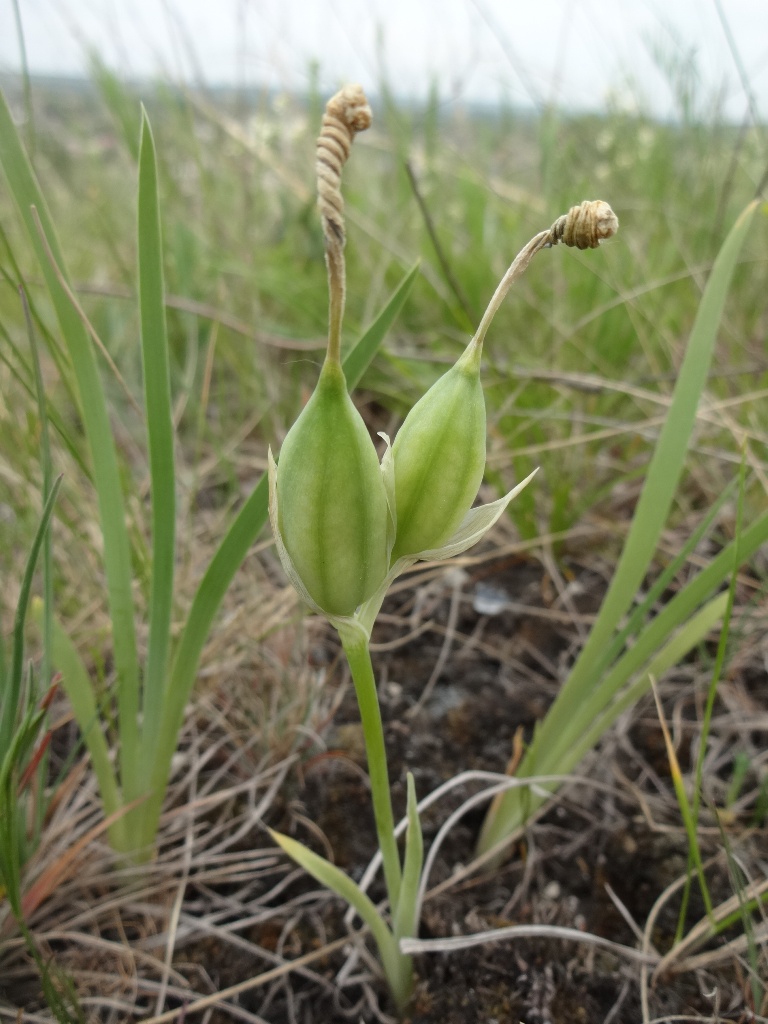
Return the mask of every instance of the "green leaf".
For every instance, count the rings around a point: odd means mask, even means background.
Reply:
[[[149,633],[147,659],[144,679],[142,761],[146,776],[150,776],[161,722],[163,696],[167,680],[174,581],[176,504],[175,491],[174,432],[172,416],[167,333],[165,316],[161,229],[155,149],[150,124],[144,112],[142,124],[139,165],[138,220],[138,271],[143,375],[150,472],[152,520],[152,568],[149,613]]]
[[[414,937],[418,928],[417,918],[419,907],[418,894],[423,864],[423,839],[413,776],[409,771],[407,775],[407,814],[408,824],[406,833],[405,852],[401,887],[398,905],[394,911],[394,933],[397,940],[406,937]]]
[[[353,907],[370,930],[378,946],[385,975],[389,983],[398,1006],[403,1009],[410,994],[410,987],[404,992],[402,982],[403,960],[407,960],[410,966],[410,958],[401,954],[394,936],[370,899],[354,881],[337,867],[286,835],[269,830],[270,836],[295,862],[320,883],[333,891]]]
[[[665,641],[655,649],[653,655],[642,668],[642,672],[632,685],[621,691],[618,697],[596,715],[590,725],[575,742],[568,759],[559,760],[558,764],[568,761],[569,765],[564,771],[570,770],[597,742],[603,734],[618,717],[650,689],[650,679],[660,677],[684,658],[707,637],[709,633],[722,618],[727,604],[727,594],[719,594],[685,620],[674,635],[667,631]],[[634,673],[630,673],[626,664],[619,663],[617,675],[621,676],[623,681],[633,678]],[[644,652],[657,646],[650,642],[642,645]]]
[[[421,264],[417,263],[402,280],[384,308],[380,312],[372,324],[342,362],[348,389],[351,393],[356,388],[403,307],[419,273]]]
[[[52,660],[62,674],[62,684],[71,704],[77,722],[91,757],[92,764],[96,775],[106,817],[123,806],[123,801],[101,725],[101,716],[95,698],[90,676],[75,646],[59,621],[54,616],[52,639]],[[109,828],[110,842],[115,850],[131,849],[132,844],[124,830],[125,817],[121,817]],[[42,602],[35,600],[32,607],[35,618],[39,621],[42,615]]]
[[[62,479],[61,475],[54,483],[49,494],[30,549],[21,583],[14,621],[13,642],[10,668],[3,691],[0,695],[0,751],[7,751],[11,744],[11,739],[19,710],[23,669],[24,647],[24,630],[32,583],[37,562],[49,525]]]

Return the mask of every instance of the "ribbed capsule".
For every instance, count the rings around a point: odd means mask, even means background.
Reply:
[[[349,397],[342,368],[337,364],[325,362],[317,388],[286,437],[281,450],[276,482],[280,538],[308,595],[327,615],[348,616],[381,585],[388,569],[387,544],[388,512],[384,485],[376,451],[362,419]]]
[[[480,377],[480,346],[470,345],[454,366],[433,385],[411,410],[398,432],[393,445],[397,531],[391,562],[395,562],[398,558],[441,547],[453,534],[473,504],[484,474],[486,447],[486,411]]]

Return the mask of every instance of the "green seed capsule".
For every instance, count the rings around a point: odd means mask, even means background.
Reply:
[[[388,569],[387,546],[388,513],[385,490],[376,451],[361,417],[349,397],[343,372],[339,364],[325,362],[316,389],[282,445],[277,473],[278,520],[282,541],[308,594],[323,611],[333,616],[348,616],[381,585]]]
[[[451,537],[471,507],[481,483],[485,467],[486,439],[486,419],[484,399],[480,378],[480,347],[471,344],[453,367],[431,387],[408,414],[395,439],[392,452],[394,463],[397,530],[391,563],[401,557],[440,547]]]

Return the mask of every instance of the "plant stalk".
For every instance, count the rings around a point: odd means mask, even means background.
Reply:
[[[375,821],[391,912],[395,913],[399,903],[402,878],[402,870],[395,834],[383,728],[368,641],[364,633],[340,628],[339,633],[353,679],[363,728]]]

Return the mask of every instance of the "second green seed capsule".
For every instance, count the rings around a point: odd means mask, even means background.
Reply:
[[[439,547],[449,540],[473,504],[484,474],[486,450],[486,412],[480,377],[481,346],[471,343],[456,364],[430,388],[408,414],[395,439],[392,452],[394,463],[397,530],[391,561]]]

